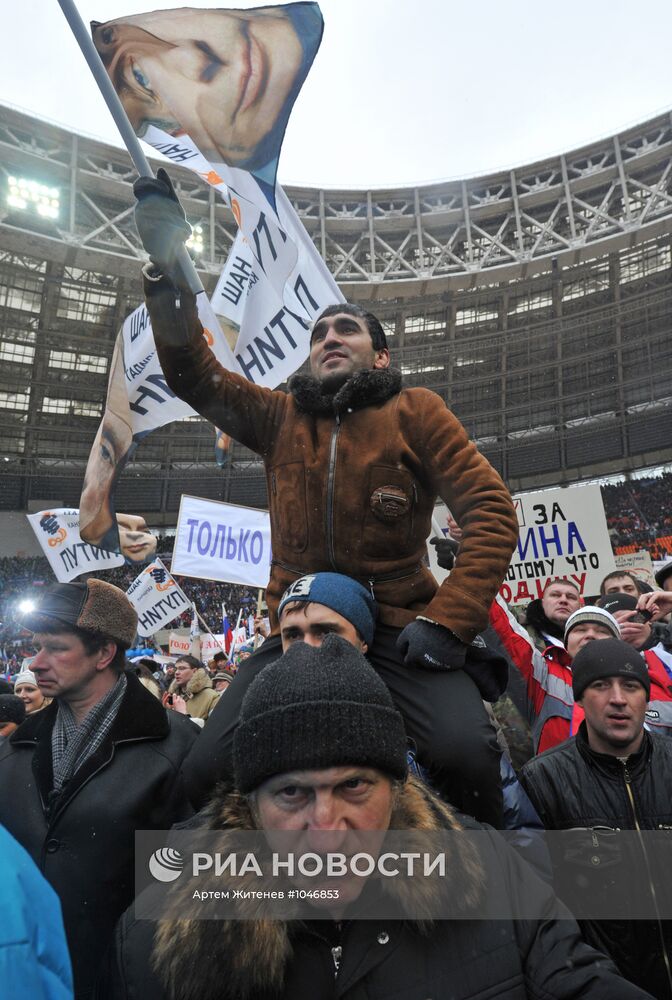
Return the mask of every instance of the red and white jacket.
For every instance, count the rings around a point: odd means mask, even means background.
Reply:
[[[523,626],[517,621],[501,597],[497,597],[491,606],[489,615],[490,623],[497,633],[511,660],[525,680],[535,755],[559,744],[575,733],[584,717],[582,709],[573,702],[571,660],[565,648],[551,644],[541,653]],[[672,670],[654,650],[647,650],[644,654],[651,680],[651,694],[646,716],[646,728],[663,735],[672,736]]]

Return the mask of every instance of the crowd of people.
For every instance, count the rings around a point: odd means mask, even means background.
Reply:
[[[36,602],[45,586],[54,581],[54,575],[46,557],[5,557],[0,560],[0,672],[15,673],[20,667],[22,661],[32,653],[30,637],[21,624],[21,606],[27,601]],[[214,634],[223,632],[223,608],[232,627],[237,623],[239,615],[244,622],[257,611],[258,590],[240,585],[175,576],[176,580],[190,600],[195,603],[201,618]],[[95,574],[126,592],[139,572],[138,566],[121,566]],[[172,550],[172,537],[159,536],[159,555],[169,567]],[[191,613],[185,610],[170,626],[175,629],[187,627],[191,624]]]
[[[672,474],[666,474],[617,484],[605,484],[601,488],[608,528],[614,552],[648,549],[653,559],[663,562],[672,556],[672,516],[666,512],[672,507]],[[19,622],[18,607],[21,601],[36,599],[44,585],[54,580],[53,573],[45,557],[2,557],[0,561],[0,667],[10,671],[16,670],[31,649]],[[196,604],[202,617],[214,633],[220,631],[223,604],[226,609],[229,620],[235,623],[241,611],[245,618],[256,610],[257,591],[234,584],[176,577],[179,584]],[[100,577],[126,591],[139,572],[137,566],[124,566],[99,573]],[[157,554],[169,568],[172,555],[174,535],[161,535],[157,536]],[[185,611],[174,624],[176,628],[189,626],[189,613]]]
[[[634,547],[647,549],[654,560],[666,560],[672,553],[672,517],[669,499],[672,493],[672,474],[665,473],[661,476],[641,478],[616,484],[604,484],[601,489],[611,541],[615,551],[632,551]]]
[[[0,968],[12,967],[12,997],[50,996],[62,1000],[285,1000],[382,998],[672,1000],[672,919],[666,842],[651,835],[672,829],[672,561],[657,572],[655,589],[628,572],[609,573],[588,605],[576,580],[553,578],[517,619],[498,595],[518,539],[518,517],[507,488],[439,397],[425,388],[404,388],[378,318],[355,305],[339,303],[323,310],[310,328],[310,374],[295,376],[286,393],[269,390],[221,367],[207,346],[193,293],[184,285],[177,259],[190,228],[167,174],[137,183],[136,223],[151,262],[144,268],[146,300],[161,368],[170,389],[220,429],[260,455],[267,467],[274,560],[266,593],[269,625],[255,619],[255,638],[234,667],[223,651],[204,664],[196,646],[174,658],[134,649],[138,617],[123,588],[94,575],[67,583],[41,583],[36,602],[16,611],[31,654],[0,695],[0,836],[11,835],[6,856],[19,859],[13,879],[0,879],[0,904],[6,913],[8,893],[20,920],[0,923]],[[436,540],[442,583],[431,574],[424,556],[437,496],[451,509],[452,539]],[[530,738],[528,753],[515,759],[497,722],[501,699],[509,698]],[[208,610],[216,592],[204,583],[194,600]],[[103,25],[105,46],[119,42],[116,28]]]

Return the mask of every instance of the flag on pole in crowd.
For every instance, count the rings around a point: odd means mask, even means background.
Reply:
[[[135,609],[138,616],[137,634],[145,638],[151,636],[174,620],[184,612],[189,610],[191,603],[159,558],[146,567],[134,581],[126,592],[127,597]]]
[[[190,628],[190,637],[191,647],[190,654],[200,660],[201,656],[201,634],[198,616],[195,603],[192,601],[192,618]]]
[[[308,356],[310,324],[325,306],[344,299],[295,210],[276,181],[278,158],[289,114],[321,42],[323,20],[317,3],[292,3],[258,10],[203,10],[188,8],[139,14],[92,26],[94,43],[137,135],[172,161],[190,169],[222,194],[239,229],[210,305],[205,295],[197,296],[198,310],[209,346],[223,366],[272,389],[292,375]],[[113,356],[106,409],[88,462],[81,502],[83,539],[116,552],[120,543],[114,517],[114,485],[142,438],[152,430],[193,413],[168,387],[158,361],[147,310],[142,305],[124,321]],[[204,70],[186,87],[181,50],[191,58],[195,51],[202,53]],[[216,70],[224,66],[241,68],[224,73]]]
[[[123,566],[125,561],[124,556],[120,554],[114,554],[104,549],[82,541],[79,530],[80,510],[68,508],[52,508],[26,516],[49,563],[57,580],[61,582],[69,582],[87,572],[98,571]]]
[[[233,631],[228,616],[226,607],[224,603],[222,603],[222,632],[225,638],[225,650],[228,657],[231,648],[233,637]]]

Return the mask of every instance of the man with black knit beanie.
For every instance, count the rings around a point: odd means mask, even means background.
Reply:
[[[362,997],[449,997],[455,1000],[489,997],[615,1000],[642,1000],[646,995],[617,976],[611,963],[583,942],[575,922],[497,833],[456,814],[423,784],[407,776],[405,727],[386,687],[359,650],[344,638],[331,634],[318,647],[299,642],[261,672],[247,690],[234,740],[235,790],[221,786],[200,818],[201,826],[217,832],[217,849],[228,850],[226,836],[262,831],[273,845],[288,835],[292,844],[314,843],[313,851],[349,850],[349,846],[381,844],[386,832],[418,847],[445,837],[446,867],[436,901],[444,895],[465,919],[419,919],[417,906],[427,893],[420,881],[385,878],[371,887],[367,877],[338,879],[339,899],[331,903],[314,893],[299,920],[291,902],[283,903],[287,915],[270,919],[257,902],[239,902],[241,919],[199,919],[193,903],[195,885],[189,880],[175,882],[175,895],[157,925],[129,910],[120,922],[110,966],[103,970],[101,999],[199,1000],[357,1000]],[[495,883],[506,901],[526,892],[537,897],[540,919],[479,919],[478,900],[483,904]],[[199,896],[230,887],[209,872],[198,881]],[[388,916],[353,917],[353,905],[370,906],[372,894]],[[275,884],[255,880],[254,888],[272,889]]]
[[[613,919],[587,919],[580,922],[587,941],[611,955],[622,974],[660,1000],[672,1000],[672,921],[660,919],[657,883],[667,877],[655,848],[661,844],[648,831],[668,830],[672,822],[672,739],[644,729],[652,685],[646,662],[630,644],[613,637],[585,643],[573,660],[572,691],[585,716],[575,736],[537,756],[523,767],[520,779],[547,830],[572,830],[572,843],[560,841],[558,892],[575,912],[584,913],[594,899],[605,900]],[[626,906],[628,884],[635,882],[648,896],[646,915],[640,911],[634,920]],[[634,859],[629,864],[627,835],[622,846],[617,839],[618,831],[640,830]]]
[[[40,689],[53,703],[27,719],[0,747],[0,820],[29,853],[60,898],[73,967],[76,997],[91,997],[95,975],[117,919],[133,898],[135,829],[164,828],[192,814],[179,768],[199,731],[186,718],[166,711],[125,666],[125,653],[136,635],[137,615],[122,590],[93,577],[85,582],[59,583],[48,588],[36,610],[22,619],[39,651],[30,665]]]

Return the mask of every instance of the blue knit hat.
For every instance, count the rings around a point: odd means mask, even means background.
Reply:
[[[377,614],[377,605],[369,591],[358,582],[344,575],[334,573],[322,572],[300,578],[289,586],[282,597],[278,609],[279,618],[285,606],[293,602],[309,602],[323,605],[339,614],[353,625],[367,645],[372,645]]]

